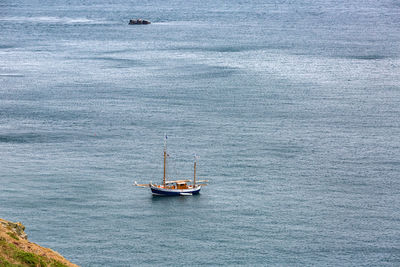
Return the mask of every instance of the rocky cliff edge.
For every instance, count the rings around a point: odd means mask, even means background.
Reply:
[[[18,222],[16,223],[7,221],[0,218],[0,266],[16,266],[49,267],[77,267],[79,266],[70,262],[58,253],[48,248],[42,247],[34,243],[28,241],[26,233],[24,232],[25,226]]]

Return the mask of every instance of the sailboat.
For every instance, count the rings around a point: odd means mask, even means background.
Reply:
[[[206,185],[207,180],[202,180],[196,181],[196,172],[197,158],[195,155],[194,166],[194,173],[193,180],[188,179],[182,180],[167,180],[167,146],[166,142],[167,140],[167,136],[165,136],[164,146],[164,150],[163,179],[162,184],[155,184],[151,182],[148,184],[138,184],[135,180],[135,186],[144,187],[149,187],[153,196],[188,196],[195,195],[199,194],[202,187]]]

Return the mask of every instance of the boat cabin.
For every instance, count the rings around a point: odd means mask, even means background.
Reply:
[[[193,187],[193,186],[188,184],[188,182],[191,182],[191,180],[177,180],[175,181],[166,181],[166,188],[171,189],[188,189]]]
[[[186,182],[178,182],[176,183],[177,189],[188,189],[188,186]]]

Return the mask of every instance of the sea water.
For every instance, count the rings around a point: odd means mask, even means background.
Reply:
[[[331,0],[326,1],[244,0],[182,1],[178,0],[108,1],[55,1],[1,0],[0,5],[0,218],[25,223],[30,240],[57,251],[73,262],[82,266],[141,266],[234,265],[265,266],[321,265],[340,266],[380,265],[398,266],[400,262],[400,7],[399,1]],[[163,141],[165,132],[168,136],[168,174],[171,179],[190,179],[193,174],[193,154],[200,156],[197,167],[198,178],[210,181],[197,197],[152,198],[149,190],[133,187],[133,183],[161,182],[163,173]],[[151,25],[128,25],[129,19],[150,19]]]

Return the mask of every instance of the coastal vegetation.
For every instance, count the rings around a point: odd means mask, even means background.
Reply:
[[[71,267],[69,266],[77,267],[77,265],[73,264],[56,252],[48,248],[42,247],[34,243],[28,241],[26,233],[24,232],[25,226],[20,223],[15,223],[0,219],[0,266],[9,267]]]

